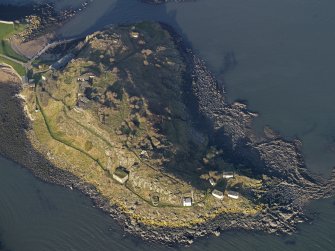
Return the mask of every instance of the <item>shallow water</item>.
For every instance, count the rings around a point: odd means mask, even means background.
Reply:
[[[310,169],[327,175],[335,164],[335,104],[334,76],[332,73],[335,57],[333,46],[335,41],[335,17],[333,13],[335,2],[331,0],[201,0],[179,4],[173,3],[161,6],[144,5],[136,0],[96,0],[78,16],[66,24],[59,32],[60,36],[68,37],[86,34],[109,24],[131,22],[143,20],[156,20],[165,22],[173,26],[208,64],[221,81],[225,81],[228,100],[246,99],[252,109],[259,112],[260,116],[255,123],[255,128],[260,131],[263,125],[269,125],[287,137],[298,137],[302,139],[305,158]],[[92,207],[89,201],[77,192],[70,192],[59,187],[39,182],[24,170],[9,162],[0,160],[0,185],[5,192],[0,193],[0,239],[12,250],[104,250],[162,249],[158,246],[151,246],[135,239],[122,237],[122,232],[111,219]],[[192,250],[304,250],[335,250],[335,210],[332,199],[313,203],[312,209],[321,213],[313,226],[302,224],[299,234],[283,239],[268,235],[235,232],[226,234],[222,237],[201,240],[192,245]],[[70,1],[58,1],[60,8]],[[22,3],[30,0],[14,0]],[[77,5],[80,0],[70,2]],[[114,231],[107,231],[111,227]]]

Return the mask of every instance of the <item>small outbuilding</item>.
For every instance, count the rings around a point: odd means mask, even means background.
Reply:
[[[123,184],[129,179],[129,174],[124,168],[120,167],[118,167],[113,174],[113,179],[114,179],[120,183]]]
[[[235,191],[227,191],[227,193],[228,197],[234,199],[238,199],[239,197],[239,193]]]
[[[184,197],[183,200],[183,206],[186,207],[191,207],[192,205],[192,198],[188,197]]]
[[[217,184],[213,178],[211,178],[210,177],[209,182],[212,186],[216,186],[216,184]]]
[[[148,152],[146,150],[142,150],[139,156],[141,157],[139,158],[149,158]]]
[[[229,179],[234,177],[234,172],[223,172],[222,177],[225,179]]]
[[[68,54],[63,57],[49,67],[52,69],[56,69],[57,70],[66,66],[75,56],[75,55],[71,53],[69,54]]]
[[[139,37],[139,33],[134,31],[131,31],[130,34],[131,37],[134,38],[138,38]]]
[[[216,198],[222,200],[224,197],[224,193],[218,190],[214,189],[212,192],[212,195]]]

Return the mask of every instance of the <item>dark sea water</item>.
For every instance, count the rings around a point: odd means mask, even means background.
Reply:
[[[255,129],[260,130],[265,125],[269,125],[280,132],[287,138],[297,137],[302,140],[305,159],[310,170],[327,176],[335,163],[335,77],[334,73],[335,59],[335,0],[201,0],[179,4],[173,3],[160,6],[145,5],[136,0],[94,0],[89,7],[60,29],[59,36],[70,37],[89,33],[111,23],[123,23],[144,20],[156,20],[170,24],[208,64],[209,68],[225,83],[228,100],[243,99],[247,101],[251,109],[260,113],[260,117],[255,121]],[[25,170],[6,160],[0,159],[0,250],[164,250],[164,247],[149,244],[128,236],[124,237],[121,229],[110,218],[94,208],[89,200],[77,192],[69,191],[60,187],[40,182]],[[309,211],[316,212],[314,224],[301,224],[298,233],[288,237],[278,237],[256,233],[235,232],[225,233],[219,238],[208,238],[199,240],[187,250],[335,250],[335,209],[334,198],[316,202],[309,206]],[[58,9],[72,4],[77,6],[82,0],[68,1],[56,1]],[[32,2],[29,0],[0,0],[0,2],[21,3]]]

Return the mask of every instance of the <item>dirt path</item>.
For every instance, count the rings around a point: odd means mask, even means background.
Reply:
[[[2,63],[0,63],[0,83],[9,83],[7,82],[14,83],[21,83],[21,78],[12,67],[6,64]]]

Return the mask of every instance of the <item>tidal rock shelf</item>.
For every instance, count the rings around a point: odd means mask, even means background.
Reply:
[[[296,224],[307,219],[304,214],[303,208],[309,201],[324,198],[334,195],[335,171],[333,170],[330,180],[312,174],[308,171],[300,149],[300,142],[297,140],[291,142],[284,139],[267,127],[265,136],[258,136],[252,129],[251,124],[257,114],[249,111],[246,105],[238,102],[229,105],[225,100],[221,85],[217,82],[213,76],[207,69],[203,61],[193,54],[192,56],[193,68],[193,90],[199,105],[199,111],[207,117],[217,137],[222,138],[222,146],[233,155],[236,161],[240,162],[252,167],[255,173],[260,173],[265,175],[266,183],[266,191],[262,199],[268,206],[260,215],[247,224],[239,224],[238,228],[258,229],[272,233],[290,233],[296,229]],[[221,223],[220,227],[224,229]],[[251,226],[253,221],[254,227]],[[258,223],[253,220],[259,221]]]

